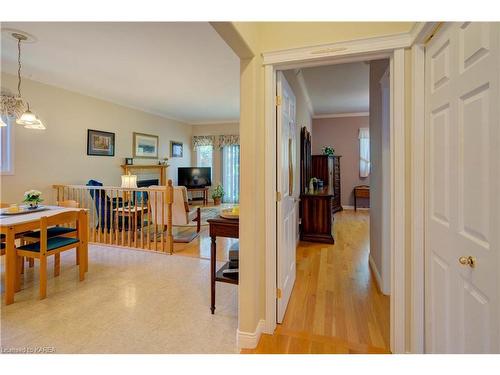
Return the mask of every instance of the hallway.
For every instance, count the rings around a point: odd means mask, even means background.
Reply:
[[[334,231],[335,244],[331,245],[315,243],[301,242],[297,250],[297,279],[292,293],[283,324],[279,325],[273,335],[263,334],[257,348],[253,350],[246,350],[242,353],[388,353],[390,345],[389,330],[389,296],[385,296],[380,293],[368,264],[369,244],[369,211],[343,211],[335,214]]]

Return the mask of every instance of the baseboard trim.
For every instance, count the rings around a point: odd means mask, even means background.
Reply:
[[[344,209],[350,210],[354,210],[354,206],[348,205],[342,205],[343,209],[346,210]],[[368,211],[371,209],[368,207],[358,207],[357,210],[361,210]]]
[[[246,332],[237,330],[237,346],[239,350],[244,349],[252,349],[256,348],[259,342],[262,333],[263,333],[265,326],[265,320],[261,319],[258,323],[256,328],[254,332]]]
[[[375,277],[379,291],[384,294],[383,291],[382,284],[382,280],[379,272],[374,260],[371,255],[370,253],[369,255],[369,265]]]

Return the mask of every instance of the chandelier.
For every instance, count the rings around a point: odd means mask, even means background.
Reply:
[[[0,98],[0,109],[1,113],[0,122],[0,126],[6,126],[3,117],[16,118],[16,123],[29,129],[44,130],[46,129],[42,122],[34,113],[30,111],[30,104],[22,98],[21,91],[21,85],[22,81],[21,74],[21,42],[28,39],[26,35],[15,32],[11,34],[13,38],[17,39],[18,55],[18,74],[17,96],[6,92],[2,92]]]

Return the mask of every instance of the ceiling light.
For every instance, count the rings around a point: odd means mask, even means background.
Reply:
[[[17,84],[18,95],[14,97],[13,95],[2,94],[1,102],[2,104],[2,115],[9,116],[17,116],[16,123],[25,127],[25,128],[42,130],[47,129],[34,113],[30,111],[29,103],[26,103],[27,109],[23,111],[24,103],[21,93],[21,85],[22,81],[21,74],[21,42],[29,40],[28,36],[19,32],[14,32],[10,35],[17,40],[18,54],[18,86]],[[5,124],[2,120],[2,126],[5,126]]]

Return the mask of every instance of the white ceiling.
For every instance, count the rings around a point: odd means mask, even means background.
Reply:
[[[135,23],[131,22],[81,23],[62,23],[50,22],[18,23],[2,23],[2,28],[12,28],[27,32],[37,39],[35,43],[25,44],[22,49],[23,76],[41,82],[163,116],[191,123],[238,120],[239,116],[239,59],[207,22],[196,22]],[[1,57],[3,70],[14,75],[17,70],[17,43],[6,32],[2,32]]]
[[[302,69],[302,73],[304,81],[313,109],[314,115],[319,116],[323,115],[368,112],[369,110],[369,65],[364,62],[353,63],[306,68]]]

